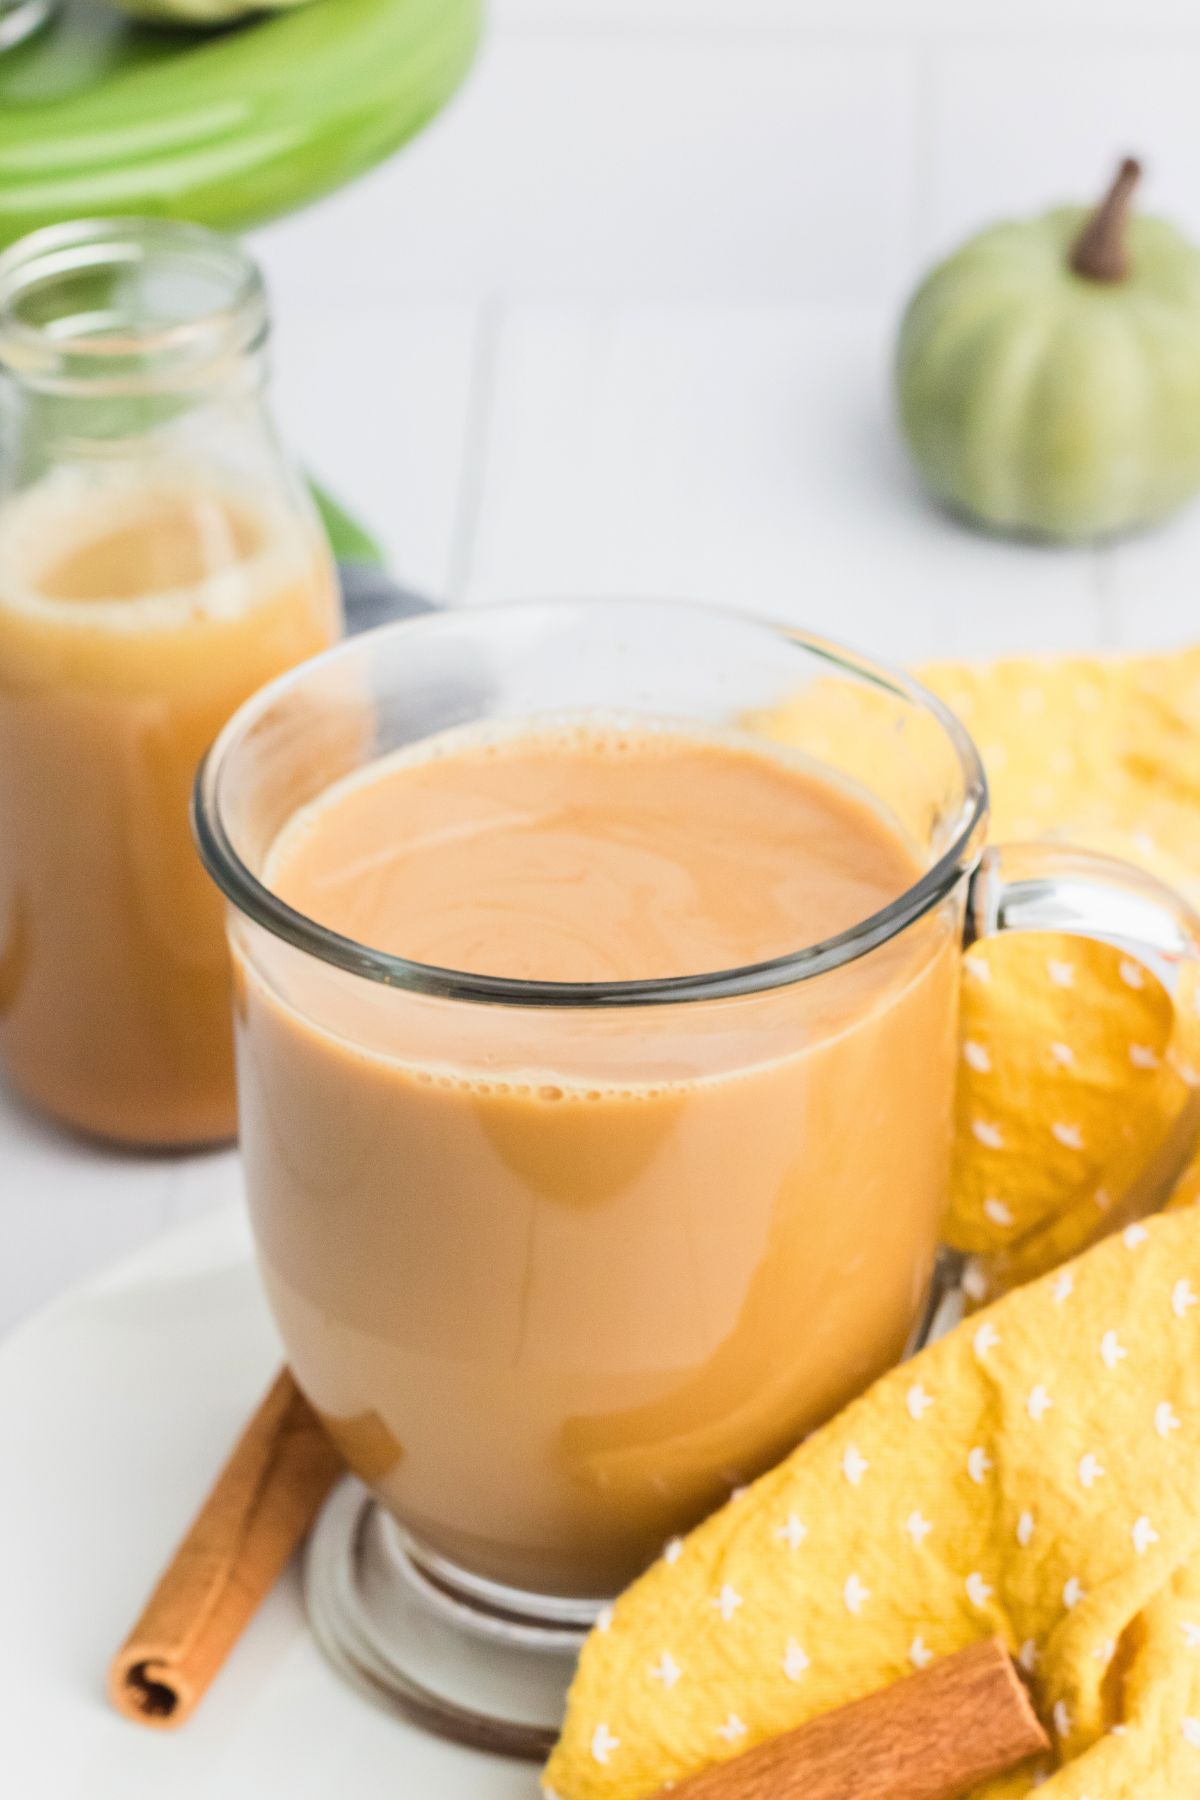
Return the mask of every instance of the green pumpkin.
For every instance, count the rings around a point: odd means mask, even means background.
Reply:
[[[1128,215],[1139,166],[1127,161],[1097,212],[1062,207],[1032,221],[1000,223],[972,239],[928,276],[907,307],[900,332],[896,376],[901,424],[920,472],[933,497],[990,528],[1056,539],[1085,540],[1123,532],[1158,520],[1200,490],[1200,251],[1163,220]]]

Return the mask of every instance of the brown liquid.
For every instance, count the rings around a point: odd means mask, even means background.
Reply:
[[[191,784],[202,753],[237,706],[264,681],[332,641],[338,611],[324,557],[263,508],[196,485],[118,482],[102,494],[53,477],[0,514],[0,1056],[14,1084],[40,1106],[86,1131],[145,1144],[197,1143],[231,1136],[235,1122],[228,970],[221,905],[193,850],[187,819]]]
[[[252,1212],[268,1291],[297,1375],[367,1480],[421,1537],[474,1571],[527,1588],[574,1593],[610,1592],[737,1483],[762,1470],[900,1354],[926,1288],[947,1176],[958,953],[944,912],[842,970],[765,996],[630,1011],[515,1009],[425,999],[330,969],[257,933],[244,940],[240,1008],[242,1128]],[[601,725],[458,747],[439,757],[388,764],[332,791],[286,828],[269,861],[268,881],[290,903],[337,931],[411,958],[510,977],[598,980],[697,973],[777,956],[856,923],[897,896],[918,872],[905,846],[862,801],[769,754],[665,732],[628,738]]]

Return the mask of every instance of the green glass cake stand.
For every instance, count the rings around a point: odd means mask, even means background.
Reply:
[[[126,214],[168,214],[236,232],[291,211],[349,181],[393,152],[435,115],[460,83],[479,40],[482,0],[324,0],[215,31],[155,29],[134,24],[104,0],[68,0],[44,28],[0,57],[0,246],[39,226],[75,217]]]

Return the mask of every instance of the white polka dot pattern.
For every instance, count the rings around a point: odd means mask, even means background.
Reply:
[[[1073,1264],[1010,1296],[893,1373],[661,1560],[617,1604],[610,1629],[589,1639],[548,1780],[560,1800],[639,1800],[689,1773],[995,1630],[1005,1635],[1056,1744],[1041,1791],[1047,1800],[1200,1792],[1200,1572],[1193,1499],[1200,1483],[1200,1215],[1185,1211],[1115,1235]],[[971,1800],[1010,1800],[1020,1787],[987,1786]],[[1139,1687],[1141,1667],[1155,1670],[1152,1696]],[[1120,1682],[1106,1680],[1116,1657],[1126,1658]]]

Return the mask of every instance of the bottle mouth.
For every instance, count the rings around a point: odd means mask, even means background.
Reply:
[[[267,329],[266,295],[257,265],[234,241],[202,227],[167,220],[132,218],[71,222],[34,231],[0,255],[0,367],[26,384],[54,393],[76,395],[152,393],[206,385],[263,343]]]

